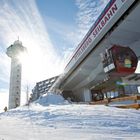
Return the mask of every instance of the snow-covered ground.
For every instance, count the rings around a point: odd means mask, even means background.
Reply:
[[[89,105],[81,104],[70,104],[64,100],[60,96],[54,95],[56,96],[51,95],[43,97],[39,100],[34,103],[30,104],[30,106],[25,106],[0,114],[0,140],[140,140],[140,110],[135,110],[127,109],[129,110],[120,109],[113,107],[107,107],[102,105],[98,106]]]

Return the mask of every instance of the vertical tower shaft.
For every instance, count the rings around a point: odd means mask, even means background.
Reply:
[[[12,58],[11,61],[11,70],[10,79],[10,83],[9,98],[9,109],[15,108],[16,107],[20,105],[20,101],[21,89],[21,64],[18,59],[14,58]]]
[[[15,108],[19,106],[20,104],[21,88],[21,73],[22,67],[21,63],[19,59],[20,54],[24,52],[27,49],[21,45],[23,44],[18,40],[14,42],[14,44],[7,48],[7,53],[6,51],[7,55],[11,58],[11,66],[10,81],[9,96],[9,109]]]

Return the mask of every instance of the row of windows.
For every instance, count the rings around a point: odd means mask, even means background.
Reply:
[[[35,84],[37,85],[33,88],[32,92],[34,97],[36,94],[37,96],[38,97],[44,94],[49,90],[52,85],[56,80],[58,77],[58,76],[52,78],[39,82]]]
[[[41,86],[50,84],[51,85],[54,83],[57,78],[58,77],[53,77],[55,78],[48,79],[44,81],[42,81],[36,84],[39,86],[40,88]]]
[[[46,85],[50,86],[55,82],[53,81],[54,82],[48,81],[47,82],[43,82],[36,84],[40,87],[41,87],[45,85],[46,87]]]

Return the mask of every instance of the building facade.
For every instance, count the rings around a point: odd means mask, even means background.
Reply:
[[[50,78],[36,83],[35,87],[32,89],[32,93],[31,100],[34,101],[40,97],[42,95],[48,92],[51,87],[56,80],[57,80],[58,76],[56,76],[51,78]]]

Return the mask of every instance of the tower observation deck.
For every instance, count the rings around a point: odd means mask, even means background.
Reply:
[[[7,49],[6,53],[11,59],[11,68],[10,79],[9,96],[9,109],[15,108],[19,106],[20,104],[21,88],[21,77],[22,65],[19,59],[20,54],[26,51],[26,48],[22,46],[22,42],[18,40],[13,43],[15,44],[10,45]]]

